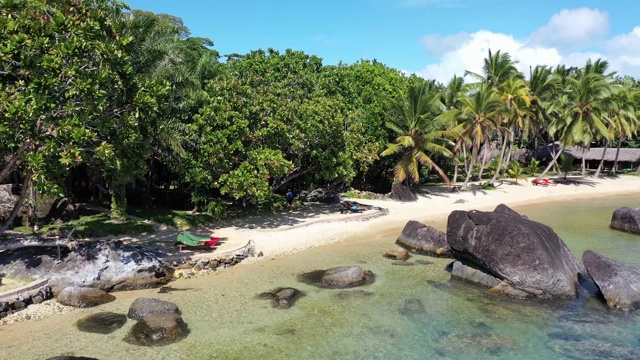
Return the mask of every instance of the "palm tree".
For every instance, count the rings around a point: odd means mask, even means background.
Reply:
[[[488,57],[484,59],[483,74],[479,74],[469,71],[465,71],[465,76],[469,75],[479,81],[476,85],[484,84],[489,87],[496,89],[498,88],[508,80],[512,78],[523,78],[522,74],[516,68],[517,61],[512,60],[511,56],[507,53],[502,53],[498,50],[494,55],[489,49]]]
[[[571,77],[566,78],[566,87],[560,100],[562,113],[549,125],[549,133],[557,134],[563,148],[569,146],[577,144],[586,149],[590,148],[591,141],[600,137],[609,138],[607,126],[609,122],[606,109],[612,105],[611,96],[611,86],[602,75],[594,73],[588,73],[577,78]],[[563,149],[559,151],[539,178],[542,178],[555,162]]]
[[[623,140],[632,136],[636,133],[639,125],[637,114],[640,107],[640,90],[632,88],[623,85],[619,85],[614,88],[613,98],[616,105],[616,111],[612,119],[613,127],[615,132],[614,136],[617,140],[617,149],[612,171],[616,174],[620,148]]]
[[[456,137],[456,132],[448,130],[442,130],[446,124],[441,120],[436,120],[436,115],[443,109],[437,91],[430,91],[433,85],[425,81],[419,81],[409,86],[407,96],[401,96],[390,104],[395,117],[386,122],[386,126],[398,135],[394,142],[387,145],[387,149],[382,152],[381,156],[388,156],[394,154],[402,154],[395,168],[395,176],[397,180],[408,186],[410,181],[419,182],[419,165],[425,166],[431,170],[435,170],[448,185],[450,181],[443,171],[431,157],[438,156],[452,157],[452,152],[446,147],[453,144],[449,139]]]
[[[490,183],[495,182],[500,172],[503,161],[508,164],[510,162],[511,150],[507,155],[506,161],[504,161],[505,157],[505,152],[509,145],[509,141],[513,142],[513,137],[517,135],[525,125],[525,119],[529,117],[530,110],[529,109],[531,102],[529,96],[529,90],[524,80],[514,76],[500,86],[500,96],[503,104],[504,110],[502,117],[504,128],[504,139],[501,152],[496,171]]]
[[[477,160],[481,144],[485,145],[485,154],[489,149],[489,142],[492,132],[500,127],[496,120],[502,109],[502,102],[495,90],[483,84],[471,97],[465,96],[461,97],[461,110],[456,109],[450,110],[441,116],[443,119],[456,120],[460,124],[455,128],[459,135],[456,148],[468,141],[471,142],[471,146],[472,154],[469,169],[472,169]],[[468,171],[462,190],[466,190],[471,174],[471,170]]]

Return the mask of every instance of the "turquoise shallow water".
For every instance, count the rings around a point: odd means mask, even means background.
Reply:
[[[569,303],[546,303],[513,301],[464,284],[449,281],[449,274],[442,270],[452,260],[414,256],[404,265],[384,258],[380,255],[391,249],[400,229],[395,229],[368,239],[355,238],[338,244],[314,249],[291,256],[238,267],[215,274],[172,283],[173,292],[160,294],[157,289],[117,293],[118,301],[93,309],[78,310],[66,315],[22,324],[0,327],[0,359],[40,359],[62,354],[110,359],[382,359],[633,359],[640,355],[640,319],[635,315],[624,315],[609,311],[604,304],[594,297]],[[607,227],[613,210],[620,206],[637,206],[639,195],[584,201],[573,201],[516,207],[518,211],[555,229],[578,258],[586,248],[627,263],[640,266],[640,237],[611,230]],[[130,321],[121,329],[109,335],[80,333],[72,324],[78,319],[99,311],[126,312],[131,301],[140,296],[152,296],[178,303],[192,333],[180,343],[154,348],[137,347],[121,341],[127,330],[134,324]],[[377,274],[373,284],[350,290],[321,290],[298,280],[299,274],[313,270],[356,264]],[[255,294],[286,286],[297,287],[307,293],[289,310],[273,309],[267,300],[256,299]],[[430,224],[444,230],[445,223]]]

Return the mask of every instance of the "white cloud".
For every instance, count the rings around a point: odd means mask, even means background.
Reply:
[[[428,65],[415,74],[447,84],[453,75],[463,76],[465,70],[481,72],[484,58],[486,58],[489,50],[507,52],[518,62],[517,68],[528,75],[529,66],[542,65],[554,66],[560,64],[571,66],[583,66],[588,59],[594,60],[600,58],[610,61],[610,71],[616,71],[620,74],[640,77],[640,26],[635,27],[632,31],[608,39],[604,37],[608,31],[609,21],[607,14],[595,9],[564,10],[552,16],[549,22],[535,31],[529,36],[522,39],[515,38],[511,35],[482,30],[470,34],[465,33],[443,36],[435,34],[425,36],[420,40],[429,55],[439,55],[440,59],[438,63]]]
[[[606,12],[602,12],[597,9],[581,8],[577,9],[565,9],[552,16],[549,22],[531,34],[529,40],[532,44],[546,46],[577,47],[594,45],[608,33],[609,25],[609,17]]]
[[[562,57],[555,49],[539,47],[526,47],[523,42],[517,40],[510,35],[481,30],[468,36],[465,40],[459,42],[455,48],[443,54],[439,63],[430,65],[415,74],[423,77],[433,79],[445,83],[455,74],[461,75],[467,70],[481,74],[483,63],[483,59],[487,56],[490,49],[494,52],[498,51],[507,52],[511,55],[513,59],[519,61],[517,67],[522,71],[528,71],[529,66],[538,64],[553,65],[559,64]],[[464,39],[459,34],[440,39],[443,44],[451,44],[453,39]]]

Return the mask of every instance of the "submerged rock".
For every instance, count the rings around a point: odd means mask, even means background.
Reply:
[[[343,300],[350,301],[354,300],[356,301],[366,299],[368,299],[374,296],[374,294],[375,293],[362,290],[344,290],[337,293],[337,295],[338,299]]]
[[[272,300],[273,307],[284,308],[289,308],[294,305],[294,304],[298,298],[304,295],[303,291],[293,288],[279,288],[271,292],[261,293],[258,297]]]
[[[406,224],[396,241],[396,244],[412,252],[426,255],[444,257],[451,257],[451,250],[446,238],[446,234],[434,228],[416,221],[411,220]]]
[[[60,263],[52,266],[50,273],[54,274],[48,282],[56,293],[61,289],[68,286],[78,286],[98,288],[107,291],[119,291],[153,287],[163,285],[173,279],[173,268],[167,264],[161,259],[163,254],[153,250],[141,247],[123,245],[121,241],[83,244],[73,251]]]
[[[110,312],[101,312],[86,317],[79,320],[76,323],[78,330],[85,332],[104,334],[109,334],[121,328],[126,323],[127,319],[126,315]]]
[[[49,360],[98,360],[98,359],[90,357],[78,356],[56,356],[54,357],[46,359]]]
[[[495,355],[505,350],[509,351],[517,349],[517,342],[509,336],[483,332],[485,333],[475,334],[457,332],[443,336],[439,341],[440,345],[448,352],[457,353],[482,352]]]
[[[586,274],[585,268],[571,253],[566,245],[550,227],[523,217],[504,205],[499,205],[494,212],[470,211],[454,211],[449,215],[447,229],[447,240],[455,257],[505,282],[514,288],[527,293],[532,297],[547,299],[556,298],[577,298],[579,285],[579,274]]]
[[[570,359],[591,360],[611,359],[634,360],[640,358],[640,350],[626,343],[613,343],[601,341],[571,341],[555,340],[553,339],[547,342],[547,347],[556,352]]]
[[[190,333],[187,325],[183,320],[180,315],[173,313],[162,313],[160,314],[153,314],[146,316],[135,324],[124,339],[127,342],[136,345],[148,346],[165,345],[174,343],[183,339]]]
[[[420,315],[426,314],[426,309],[424,305],[420,299],[406,299],[403,307],[398,310],[401,315],[409,317],[414,317]]]
[[[620,230],[636,234],[640,234],[640,208],[621,207],[615,210],[612,216],[610,227],[614,229]]]
[[[161,300],[154,298],[144,297],[140,297],[133,302],[130,306],[127,316],[129,319],[139,320],[149,315],[154,314],[170,313],[171,314],[180,314],[180,311],[177,305],[171,302]]]
[[[65,287],[60,293],[57,298],[57,300],[61,305],[72,306],[78,308],[85,308],[92,307],[107,303],[115,300],[116,297],[102,290],[93,288],[75,287]]]
[[[583,253],[583,262],[586,269],[603,295],[609,307],[625,311],[633,311],[640,308],[640,269],[632,266],[626,265],[598,254],[592,251],[588,250]]]

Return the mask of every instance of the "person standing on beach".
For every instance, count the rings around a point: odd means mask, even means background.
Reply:
[[[291,210],[292,210],[293,206],[292,207],[294,197],[294,193],[293,193],[292,189],[288,189],[288,191],[286,195],[287,205],[288,203],[288,209]]]

